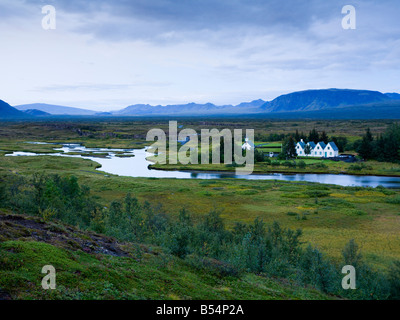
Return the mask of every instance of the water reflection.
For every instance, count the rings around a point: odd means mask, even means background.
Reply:
[[[389,188],[400,188],[400,177],[363,176],[345,175],[321,174],[256,174],[243,176],[232,173],[218,172],[192,172],[172,171],[152,170],[147,167],[152,163],[145,159],[151,155],[145,149],[118,149],[96,148],[87,148],[78,144],[63,144],[62,148],[53,148],[60,153],[39,154],[24,152],[15,152],[6,156],[31,156],[44,155],[70,157],[80,157],[92,160],[100,164],[101,168],[97,170],[112,174],[123,176],[153,178],[201,179],[228,179],[267,180],[301,181],[306,182],[313,182],[325,184],[332,184],[346,186],[376,187],[380,185]],[[101,158],[93,156],[97,154],[102,154]]]

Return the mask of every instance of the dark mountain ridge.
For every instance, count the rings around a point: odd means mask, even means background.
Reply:
[[[341,107],[381,102],[385,102],[392,99],[388,96],[376,91],[361,90],[341,89],[326,89],[324,90],[308,90],[282,95],[270,102],[266,102],[261,108],[265,112],[289,112],[312,111]]]
[[[275,118],[279,116],[286,118],[311,116],[314,118],[319,116],[331,118],[349,116],[357,118],[364,117],[381,119],[385,118],[394,119],[400,118],[400,94],[394,93],[383,93],[376,91],[344,89],[321,89],[301,91],[282,95],[271,101],[267,102],[260,99],[235,105],[223,105],[219,106],[212,103],[199,104],[195,103],[168,105],[163,105],[136,104],[117,111],[105,112],[97,112],[90,110],[62,106],[43,104],[32,104],[13,107],[1,100],[0,109],[0,117],[9,119],[25,117],[62,116],[116,117],[193,116],[230,116],[234,117],[250,115]],[[368,110],[368,115],[361,115]],[[25,112],[20,112],[17,108]],[[294,114],[289,116],[289,112]]]
[[[138,104],[129,106],[121,110],[113,112],[113,115],[163,115],[178,114],[182,115],[187,114],[187,115],[194,114],[229,114],[252,113],[259,112],[258,108],[266,102],[260,99],[261,100],[255,100],[251,102],[246,102],[235,106],[231,105],[226,105],[218,106],[212,103],[198,104],[193,102],[186,104],[168,105],[164,106],[160,105],[154,106],[147,104]]]
[[[2,100],[0,100],[0,118],[10,119],[11,118],[20,118],[27,117],[28,115],[24,113],[9,105],[9,104]]]

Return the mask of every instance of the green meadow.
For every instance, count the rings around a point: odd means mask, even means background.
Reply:
[[[82,136],[79,123],[68,124],[60,123],[53,124],[37,123],[28,126],[18,123],[5,124],[0,131],[0,175],[11,174],[29,177],[36,173],[57,174],[61,176],[76,176],[81,184],[89,186],[93,195],[107,208],[113,200],[122,200],[129,192],[140,201],[147,201],[175,219],[183,207],[191,214],[195,222],[200,221],[211,210],[218,210],[228,229],[233,229],[237,222],[249,224],[260,217],[268,226],[277,220],[283,228],[302,229],[304,246],[311,244],[334,261],[340,261],[343,248],[352,238],[358,244],[366,261],[377,270],[386,271],[395,260],[400,260],[400,190],[379,188],[344,187],[301,182],[235,180],[231,179],[207,180],[136,178],[117,176],[102,172],[97,162],[85,159],[48,156],[22,157],[6,157],[5,154],[16,151],[51,153],[58,144],[65,142],[81,143],[88,147],[139,148],[150,144],[142,138],[151,126],[165,126],[165,121],[136,123],[107,123],[85,124],[90,134]],[[107,257],[92,257],[84,253],[77,253],[71,256],[65,250],[51,245],[20,242],[17,238],[1,244],[0,248],[16,247],[39,265],[43,262],[33,253],[42,248],[52,253],[56,259],[89,275],[81,298],[92,298],[91,294],[103,298],[108,298],[101,293],[91,293],[90,281],[100,274],[107,273],[109,278],[105,284],[112,293],[112,298],[124,298],[123,291],[130,298],[154,298],[177,299],[210,297],[227,299],[248,298],[302,299],[307,297],[324,298],[312,292],[292,292],[290,287],[280,287],[276,296],[265,296],[250,288],[274,288],[275,282],[249,275],[243,280],[228,280],[220,282],[213,278],[198,273],[178,259],[161,271],[159,257],[150,254],[143,260],[136,262],[122,258],[111,260]],[[323,160],[305,159],[305,168],[285,166],[283,162],[274,165],[265,163],[256,164],[255,172],[317,172],[396,175],[400,175],[400,165],[370,161],[359,170],[346,163]],[[343,128],[324,122],[325,126],[350,137],[363,130],[367,124],[362,123],[352,126],[342,124]],[[164,165],[161,169],[234,170],[225,166],[176,166]],[[151,294],[159,284],[158,280],[167,282],[179,278],[184,274],[186,278],[172,287],[168,284],[162,296]],[[155,272],[159,279],[152,284],[143,285],[149,275]],[[143,290],[128,292],[123,287],[134,283]],[[52,145],[26,144],[27,141],[44,141],[56,143]],[[131,278],[126,270],[140,270],[140,277]],[[185,286],[189,281],[196,289],[191,295]],[[34,275],[27,273],[22,277],[37,281]],[[371,123],[384,131],[385,123]],[[118,285],[118,279],[128,279],[127,283]],[[71,298],[78,297],[78,293],[71,292]],[[34,297],[19,293],[21,298]],[[262,127],[262,123],[256,122],[254,127]],[[19,269],[12,272],[21,277]],[[294,126],[290,128],[302,128],[302,124]],[[272,122],[271,128],[279,124]],[[210,289],[214,295],[206,294]],[[271,142],[272,147],[279,146]],[[127,140],[123,135],[131,137]]]
[[[99,196],[106,206],[114,199],[121,199],[129,192],[141,200],[161,204],[165,211],[172,215],[176,215],[181,208],[185,208],[197,218],[215,208],[222,211],[222,216],[229,227],[236,222],[251,222],[258,216],[268,223],[279,221],[284,227],[301,228],[304,232],[304,239],[317,246],[332,257],[339,257],[344,246],[350,239],[356,239],[368,259],[377,266],[384,267],[392,260],[400,257],[400,240],[398,236],[400,232],[400,192],[396,190],[331,186],[308,183],[269,181],[225,180],[205,180],[138,178],[122,177],[107,174],[97,170],[98,163],[86,159],[45,156],[33,157],[3,157],[0,163],[0,173],[12,172],[22,175],[29,175],[39,172],[58,174],[65,176],[74,175],[78,177],[80,182],[89,186],[94,194]]]

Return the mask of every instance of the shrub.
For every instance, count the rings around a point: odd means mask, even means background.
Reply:
[[[303,161],[299,161],[297,164],[297,166],[301,169],[305,169],[306,167],[306,163]]]
[[[240,271],[234,266],[226,262],[220,261],[216,259],[204,257],[200,257],[196,255],[191,255],[186,257],[185,261],[191,266],[197,269],[199,269],[220,277],[224,277],[228,276],[237,277],[240,275]]]
[[[394,204],[400,204],[400,196],[395,196],[397,197],[390,198],[386,200],[387,203]]]
[[[356,268],[362,265],[362,255],[357,244],[356,243],[354,239],[351,239],[346,245],[342,252],[343,257],[346,265],[350,265]]]
[[[353,171],[361,171],[367,167],[362,163],[360,164],[353,164],[349,166],[348,170]]]
[[[296,167],[296,163],[293,161],[285,161],[283,164],[283,166],[285,166],[289,168],[294,168]]]
[[[394,261],[392,265],[389,269],[388,275],[388,279],[390,287],[390,298],[396,300],[400,300],[400,261],[398,261],[400,260]]]
[[[330,193],[329,191],[321,190],[308,190],[304,192],[308,197],[313,198],[318,198],[327,197],[331,194]]]
[[[327,165],[321,162],[319,163],[317,163],[313,165],[316,169],[326,169],[328,168]]]
[[[278,161],[272,161],[271,164],[272,166],[277,167],[275,166],[280,166],[280,162]]]

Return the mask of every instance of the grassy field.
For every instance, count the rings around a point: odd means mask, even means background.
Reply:
[[[335,259],[339,257],[344,246],[351,238],[356,239],[368,261],[379,267],[385,268],[393,259],[400,259],[400,242],[398,236],[400,229],[400,192],[392,190],[329,186],[322,186],[317,184],[273,181],[219,180],[191,180],[119,177],[102,173],[94,169],[98,166],[95,162],[78,158],[70,158],[42,156],[38,157],[2,157],[0,163],[0,173],[12,172],[23,175],[28,175],[38,172],[55,173],[63,175],[76,175],[80,182],[90,186],[95,195],[99,196],[106,207],[113,200],[123,198],[129,191],[141,200],[146,200],[154,204],[160,203],[167,214],[176,215],[181,208],[185,208],[196,217],[201,217],[214,208],[222,211],[222,216],[231,228],[236,221],[251,222],[257,217],[262,217],[265,222],[270,223],[277,220],[285,227],[304,229],[304,240],[310,242]]]
[[[0,140],[16,140],[29,139],[27,141],[82,141],[89,147],[101,142],[101,147],[111,146],[116,147],[130,144],[134,141],[141,142],[146,138],[146,133],[152,128],[160,128],[168,133],[168,119],[149,119],[121,120],[121,121],[108,119],[93,121],[81,119],[75,119],[59,121],[15,122],[0,122]],[[393,120],[375,120],[365,121],[361,120],[333,121],[288,121],[270,120],[266,119],[260,120],[255,119],[243,120],[215,119],[197,120],[182,118],[178,120],[178,125],[183,125],[183,128],[191,128],[198,131],[202,129],[211,129],[215,128],[220,130],[225,128],[232,129],[254,129],[256,135],[282,134],[293,133],[297,130],[306,134],[315,127],[320,132],[324,131],[330,136],[346,136],[350,142],[360,138],[368,127],[375,134],[382,134],[389,125],[397,122]],[[256,139],[256,143],[267,143],[262,141]],[[280,143],[276,143],[275,147],[280,147]]]
[[[80,182],[91,187],[94,194],[99,196],[106,207],[113,200],[123,198],[129,191],[141,200],[147,200],[154,204],[160,203],[167,214],[176,215],[183,206],[196,217],[204,215],[214,208],[222,211],[222,216],[230,228],[236,221],[251,222],[257,217],[262,217],[265,222],[279,221],[284,227],[301,228],[304,232],[304,240],[309,241],[333,258],[338,259],[344,246],[352,237],[359,243],[367,260],[380,268],[386,268],[393,259],[400,259],[400,241],[398,236],[400,231],[400,192],[395,190],[355,188],[350,188],[305,183],[270,181],[221,180],[215,181],[139,178],[120,177],[106,174],[96,170],[98,166],[96,162],[79,158],[67,158],[46,156],[34,157],[4,157],[5,152],[14,151],[51,152],[53,145],[35,145],[23,143],[29,141],[68,142],[80,142],[89,147],[114,147],[133,148],[146,145],[143,137],[149,128],[160,127],[167,128],[167,121],[153,121],[143,122],[103,123],[90,124],[84,123],[36,123],[32,124],[14,123],[5,124],[0,130],[0,173],[11,173],[29,175],[37,172],[56,173],[62,175],[76,175]],[[365,174],[400,175],[399,165],[385,163],[367,162],[365,169],[352,171],[347,163],[306,159],[306,169],[256,164],[256,172],[317,172]],[[383,121],[327,122],[311,122],[320,129],[350,137],[362,134],[367,126],[382,132],[389,123]],[[265,122],[259,121],[251,124],[265,132],[276,130],[283,132],[297,129],[306,131],[307,122]],[[237,126],[245,128],[249,123],[244,122],[236,123],[211,121],[206,123],[186,123],[189,127]],[[235,170],[221,165],[217,170]],[[326,164],[326,168],[317,166],[321,163]],[[187,165],[184,169],[195,169]],[[197,169],[211,169],[206,166]]]

